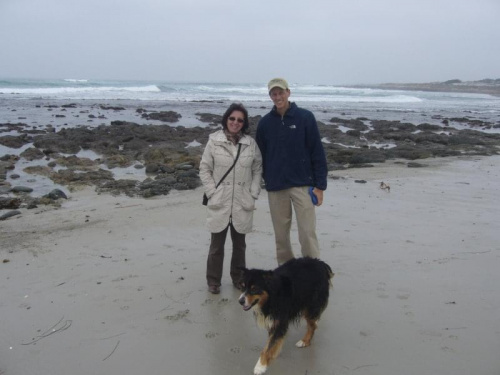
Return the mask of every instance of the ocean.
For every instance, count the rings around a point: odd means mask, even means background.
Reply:
[[[34,103],[41,104],[52,101],[70,101],[86,103],[110,103],[132,105],[136,107],[151,107],[155,110],[160,110],[164,107],[178,108],[184,119],[179,124],[186,126],[201,125],[192,114],[193,111],[218,111],[213,113],[221,114],[230,102],[241,102],[247,105],[250,115],[263,114],[269,110],[271,103],[267,93],[266,83],[182,83],[155,81],[124,81],[77,79],[68,78],[53,80],[0,80],[0,121],[14,121],[16,114],[5,116],[7,103],[15,109],[20,106],[24,108]],[[291,100],[304,107],[313,111],[319,120],[326,121],[335,116],[364,117],[371,119],[382,119],[408,121],[413,123],[432,122],[432,117],[471,117],[485,121],[500,121],[500,98],[488,95],[477,94],[371,89],[335,86],[291,83]],[[185,116],[182,111],[190,113]]]

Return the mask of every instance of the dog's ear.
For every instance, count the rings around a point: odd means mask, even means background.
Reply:
[[[248,269],[245,267],[237,267],[237,269],[243,272],[243,278],[246,278],[247,274],[248,276],[249,269]]]

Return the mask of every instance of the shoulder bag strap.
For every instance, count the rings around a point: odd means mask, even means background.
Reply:
[[[230,172],[232,170],[236,163],[239,157],[242,143],[239,143],[237,154],[233,164],[232,165],[224,175],[219,182],[218,184],[217,182],[216,188],[220,185]]]

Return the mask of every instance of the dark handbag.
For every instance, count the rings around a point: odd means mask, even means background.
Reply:
[[[224,175],[221,179],[216,185],[216,190],[218,187],[228,175],[235,165],[239,157],[241,148],[241,142],[238,147],[238,149],[236,157],[233,164],[232,165]],[[204,193],[203,196],[202,205],[207,206],[208,202],[208,198],[206,195],[206,193]]]

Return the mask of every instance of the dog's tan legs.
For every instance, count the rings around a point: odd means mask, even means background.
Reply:
[[[296,343],[296,346],[300,348],[309,346],[313,337],[315,331],[317,327],[317,321],[306,318],[307,324],[307,330],[303,338]]]
[[[282,348],[284,340],[283,338],[273,339],[273,337],[270,337],[266,346],[262,352],[256,365],[254,369],[254,375],[261,375],[265,373],[270,362],[278,356]]]

